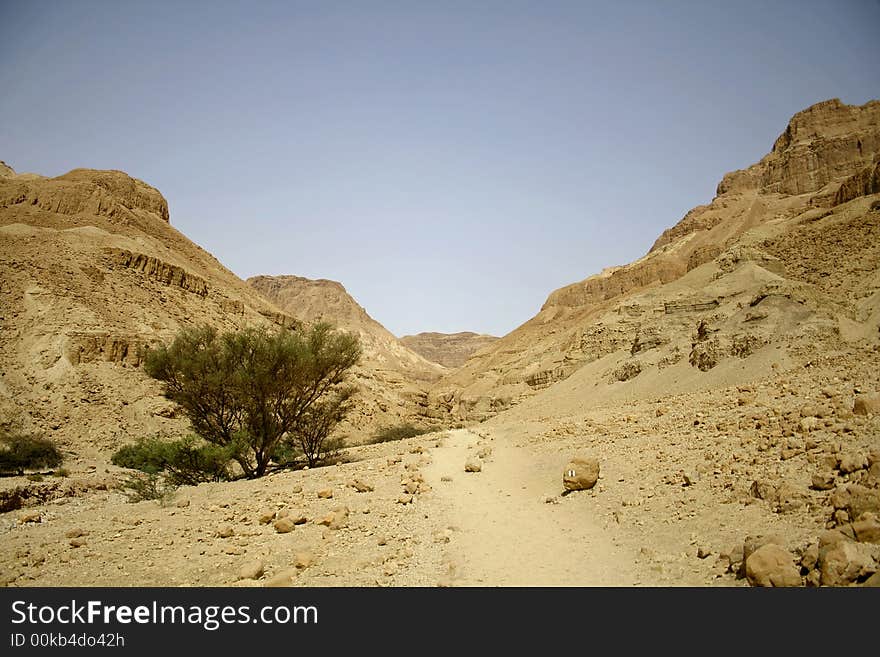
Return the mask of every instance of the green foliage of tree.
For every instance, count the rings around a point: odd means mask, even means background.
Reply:
[[[298,444],[309,461],[322,451],[320,446],[348,409],[352,391],[345,383],[350,370],[359,360],[361,352],[357,337],[333,329],[330,325],[321,323],[304,332],[278,331],[252,327],[222,334],[210,326],[183,329],[170,345],[150,350],[145,357],[145,372],[164,383],[164,395],[181,407],[198,435],[211,444],[224,448],[238,462],[246,476],[253,478],[264,475],[280,446],[292,441]]]
[[[232,478],[230,466],[233,456],[232,449],[208,443],[201,444],[200,440],[194,437],[189,437],[175,441],[167,441],[155,437],[142,440],[134,444],[123,446],[112,456],[111,461],[118,466],[139,470],[145,473],[155,475],[164,473],[169,482],[177,486],[184,485],[196,485],[202,482],[228,480]]]

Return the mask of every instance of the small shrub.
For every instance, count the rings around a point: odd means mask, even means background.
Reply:
[[[316,463],[319,465],[334,465],[343,461],[343,451],[345,447],[345,437],[328,437],[322,444],[317,457]]]
[[[52,472],[53,476],[60,478],[65,478],[69,476],[71,472],[67,468],[59,467]]]
[[[177,486],[155,473],[138,472],[128,475],[121,485],[129,502],[134,503],[150,500],[157,500],[161,506],[168,506],[176,490]]]
[[[228,480],[232,478],[230,464],[234,457],[234,446],[222,447],[218,445],[201,443],[193,436],[174,441],[169,441],[154,437],[142,440],[132,445],[123,446],[111,457],[111,462],[118,466],[138,470],[148,475],[158,475],[163,472],[167,480],[174,485],[196,485],[202,482]]]
[[[375,444],[393,441],[398,441],[427,433],[431,430],[419,428],[409,423],[403,423],[403,424],[386,427],[379,430],[371,439],[370,443]]]
[[[642,370],[641,363],[637,360],[633,360],[625,363],[612,372],[608,383],[620,382],[627,381],[634,378],[640,374]]]
[[[38,473],[33,473],[26,476],[27,480],[33,482],[42,482],[44,479],[42,475]]]
[[[63,458],[60,452],[52,441],[34,436],[16,432],[0,435],[0,472],[23,475],[25,469],[33,469],[52,468],[61,464]]]

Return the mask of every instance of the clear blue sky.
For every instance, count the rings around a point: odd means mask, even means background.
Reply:
[[[876,1],[778,2],[479,2],[165,2],[0,0],[0,156],[18,170],[58,175],[78,166],[121,169],[158,187],[170,202],[171,223],[241,276],[285,273],[340,280],[371,315],[395,333],[471,330],[504,334],[535,314],[551,290],[643,255],[663,229],[676,223],[690,207],[710,201],[721,175],[763,157],[795,111],[832,96],[857,105],[880,96],[880,4]]]

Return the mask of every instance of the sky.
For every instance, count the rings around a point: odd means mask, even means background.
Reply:
[[[409,1],[165,2],[0,0],[0,158],[18,170],[58,176],[75,167],[124,170],[158,188],[169,201],[172,224],[242,278],[265,273],[337,279],[371,315],[398,336],[422,331],[507,333],[537,313],[550,291],[643,256],[659,234],[696,205],[709,202],[723,174],[760,160],[795,112],[830,97],[855,105],[880,97],[880,1],[713,2]]]

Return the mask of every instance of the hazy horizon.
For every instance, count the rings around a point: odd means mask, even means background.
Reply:
[[[19,171],[57,176],[76,167],[120,169],[158,188],[169,201],[172,224],[241,277],[287,274],[340,281],[365,310],[397,336],[427,331],[505,334],[534,315],[551,291],[644,255],[656,238],[694,206],[709,202],[723,173],[750,165],[767,153],[793,113],[832,97],[856,105],[880,97],[879,48],[880,2],[678,3],[622,2],[612,6],[583,2],[379,2],[151,3],[142,5],[87,1],[74,3],[29,2],[0,4],[0,158]]]

